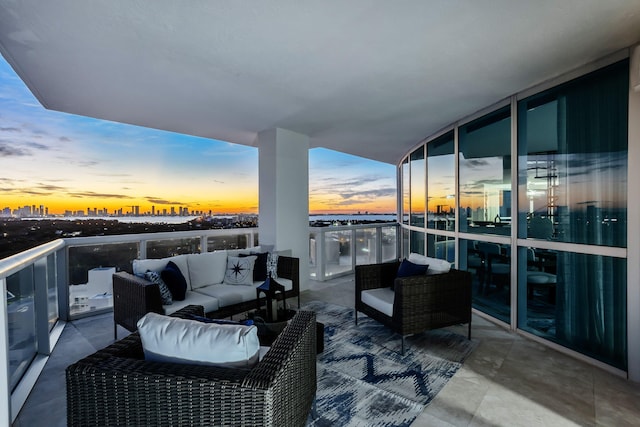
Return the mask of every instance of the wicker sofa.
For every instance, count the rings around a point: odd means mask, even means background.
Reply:
[[[357,324],[358,311],[382,323],[402,336],[402,350],[404,354],[405,337],[428,330],[449,326],[468,323],[468,337],[471,338],[471,318],[472,276],[469,272],[452,269],[445,273],[414,276],[400,278],[396,278],[400,261],[387,263],[355,266],[355,320]],[[386,288],[390,289],[393,284],[393,291],[386,292],[392,301],[392,314],[388,315],[362,301],[362,291]]]
[[[224,318],[256,308],[257,303],[256,298],[255,286],[244,286],[216,284],[202,288],[187,291],[187,297],[185,301],[174,301],[174,304],[163,306],[159,286],[143,278],[128,272],[121,271],[113,275],[114,319],[114,337],[117,337],[117,326],[119,325],[131,332],[135,331],[138,320],[150,311],[161,314],[170,314],[187,305],[204,305],[206,316],[213,318]],[[300,287],[299,258],[281,255],[277,259],[277,282],[287,283],[284,298],[297,297],[297,305],[300,306]],[[190,274],[185,270],[185,277]],[[188,267],[188,261],[183,263]]]
[[[316,394],[316,335],[315,312],[299,311],[279,336],[261,361],[251,369],[236,369],[184,364],[145,362],[139,334],[135,333],[69,366],[66,370],[67,400],[67,422],[69,426],[198,426],[218,425],[241,426],[300,426],[305,424]],[[203,316],[202,306],[187,306],[172,315],[185,318],[192,314]]]

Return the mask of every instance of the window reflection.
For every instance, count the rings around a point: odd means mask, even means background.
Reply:
[[[424,232],[415,231],[411,231],[410,250],[411,253],[415,253],[425,255],[425,237]]]
[[[34,300],[35,296],[33,266],[30,266],[6,278],[6,287],[9,352],[9,371],[11,388],[15,387],[35,356],[37,351],[35,321],[35,307]]]
[[[435,258],[447,260],[451,263],[455,263],[455,238],[446,236],[427,234],[427,256]]]
[[[455,196],[455,164],[453,130],[427,144],[427,162],[428,204],[428,228],[453,231],[455,230],[455,205],[456,201]]]
[[[409,223],[410,203],[410,183],[409,166],[408,159],[405,159],[402,164],[401,168],[402,178],[402,221],[405,225]]]
[[[519,318],[518,327],[622,369],[627,369],[626,354],[626,260],[611,257],[529,248],[519,248]]]
[[[510,322],[510,290],[511,286],[510,279],[511,262],[510,255],[510,245],[460,239],[461,265],[461,269],[469,271],[473,274],[473,307],[505,322]]]
[[[460,231],[476,233],[510,235],[511,218],[511,150],[510,146],[511,124],[509,107],[506,107],[461,127],[459,131],[460,219]]]
[[[410,157],[411,159],[410,169],[411,179],[411,202],[410,200],[411,213],[410,224],[414,226],[424,227],[425,223],[425,206],[426,168],[424,152],[424,146],[422,146],[413,152]]]
[[[521,189],[519,203],[520,237],[609,246],[626,246],[627,162],[627,141],[628,63],[624,61],[586,77],[519,102],[519,172]]]

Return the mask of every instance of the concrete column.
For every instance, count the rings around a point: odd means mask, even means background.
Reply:
[[[628,378],[636,382],[640,382],[640,197],[635,186],[640,180],[640,170],[637,166],[640,162],[640,44],[631,49],[629,104],[628,163],[628,209],[627,214],[628,218],[627,243],[627,318]],[[637,90],[634,88],[639,85]]]
[[[309,137],[284,129],[277,128],[263,131],[258,134],[259,162],[259,245],[273,245],[276,251],[291,250],[292,255],[300,259],[300,269],[301,289],[308,289],[309,267],[309,196],[308,183],[309,177],[308,164]]]

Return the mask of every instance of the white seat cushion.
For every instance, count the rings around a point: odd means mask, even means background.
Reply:
[[[245,286],[221,284],[217,284],[195,289],[197,290],[192,292],[212,297],[218,300],[219,307],[226,307],[235,304],[250,301],[254,301],[256,298],[256,287],[252,286]]]
[[[160,362],[199,364],[239,368],[250,368],[258,362],[260,345],[258,339],[256,326],[205,323],[194,320],[176,318],[148,312],[137,324],[146,360]]]
[[[393,315],[394,292],[389,288],[380,288],[367,290],[361,292],[361,299],[363,303],[380,312],[390,317]]]
[[[197,292],[187,290],[184,301],[175,301],[175,299],[171,305],[163,305],[163,309],[167,315],[175,312],[180,309],[189,305],[202,305],[206,314],[218,310],[220,306],[217,298],[201,294]]]

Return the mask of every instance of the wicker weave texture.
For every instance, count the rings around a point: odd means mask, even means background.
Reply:
[[[399,262],[370,265],[356,266],[356,310],[384,324],[403,336],[452,325],[471,323],[471,307],[472,277],[469,272],[452,269],[447,273],[396,278]],[[361,291],[392,286],[395,292],[393,312],[394,316],[390,317],[361,302]]]
[[[137,328],[137,321],[149,312],[164,314],[160,293],[158,285],[136,276],[127,272],[118,272],[113,275],[114,311],[114,323],[123,327],[133,333]],[[292,280],[292,289],[285,292],[285,298],[297,297],[298,309],[300,305],[300,290],[299,259],[294,257],[278,256],[278,276]],[[215,312],[206,313],[207,317],[218,318],[224,318],[256,308],[256,301],[252,300],[218,308]],[[264,304],[264,297],[259,300]]]
[[[69,366],[66,371],[67,391],[67,421],[70,426],[304,426],[316,392],[315,312],[299,311],[276,341],[260,363],[251,369],[234,369],[196,365],[150,362],[145,362],[139,336],[135,333]],[[201,306],[189,306],[173,314],[182,318],[187,314],[204,314]]]

